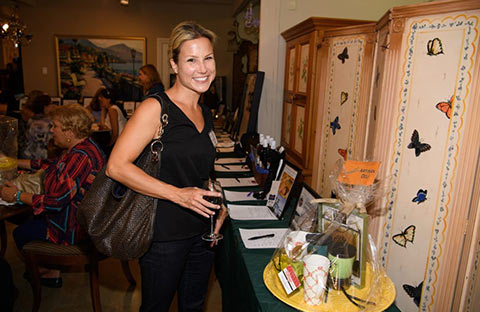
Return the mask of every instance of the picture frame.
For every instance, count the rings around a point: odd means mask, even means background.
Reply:
[[[88,107],[92,101],[93,99],[93,97],[88,96],[84,96],[83,99],[83,105],[84,107]]]
[[[318,226],[317,231],[321,233],[326,232],[334,219],[338,224],[338,228],[332,234],[334,237],[338,235],[347,240],[348,242],[356,247],[356,257],[353,265],[352,278],[351,276],[352,282],[356,287],[363,288],[365,284],[366,264],[366,253],[368,241],[368,215],[353,211],[348,217],[342,214],[340,208],[340,204],[330,204],[322,203],[318,205]]]
[[[79,101],[75,99],[63,99],[62,103],[64,104],[62,105],[66,105],[79,103]]]
[[[25,105],[28,101],[28,96],[25,96],[19,99],[19,110],[22,110]]]
[[[292,216],[290,227],[296,230],[300,230],[308,232],[315,232],[317,228],[318,222],[318,213],[317,204],[312,204],[311,200],[321,198],[309,185],[302,181],[298,197]]]
[[[128,117],[132,116],[136,108],[137,103],[134,101],[124,101],[123,103],[123,107]]]
[[[138,69],[146,63],[146,37],[83,36],[79,35],[54,35],[56,57],[57,73],[58,94],[65,99],[80,99],[85,96],[93,96],[100,87],[105,87],[111,89],[118,99],[127,100],[138,99],[142,98],[142,88],[138,81]]]
[[[239,107],[239,115],[234,126],[233,139],[241,138],[242,134],[248,133],[257,132],[258,118],[258,112],[265,73],[261,71],[247,74],[245,81],[241,103]]]
[[[51,103],[55,105],[59,106],[63,105],[63,102],[61,97],[51,97]]]
[[[288,206],[289,201],[292,196],[293,191],[299,179],[302,170],[291,163],[285,160],[282,167],[280,172],[278,181],[274,182],[274,183],[278,183],[278,191],[275,198],[272,208],[273,213],[277,216],[278,220],[282,218]],[[272,188],[271,193],[274,188],[273,183],[272,184]]]

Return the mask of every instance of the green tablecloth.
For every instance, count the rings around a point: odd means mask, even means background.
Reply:
[[[239,234],[239,228],[286,228],[292,215],[294,207],[292,200],[282,220],[269,221],[261,220],[242,221],[226,218],[222,231],[224,238],[219,244],[217,248],[215,264],[215,271],[222,290],[222,306],[224,312],[251,312],[255,311],[278,312],[289,312],[297,310],[277,299],[266,287],[263,280],[263,273],[264,269],[270,260],[275,250],[273,249],[246,249]],[[394,304],[385,311],[392,312],[400,311]],[[228,173],[224,174],[216,173],[216,177],[231,177],[235,175]]]

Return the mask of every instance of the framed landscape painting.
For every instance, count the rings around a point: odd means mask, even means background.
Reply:
[[[136,100],[142,98],[142,88],[138,81],[139,68],[146,63],[146,41],[144,37],[108,37],[56,35],[55,42],[57,69],[57,76],[59,95],[65,99],[80,99],[84,97],[92,97],[100,87],[106,87],[112,90],[117,100]]]

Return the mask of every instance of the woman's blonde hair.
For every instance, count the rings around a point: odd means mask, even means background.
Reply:
[[[92,133],[91,129],[94,119],[88,111],[88,110],[79,104],[75,103],[76,104],[72,104],[56,107],[52,113],[52,117],[57,119],[62,125],[62,129],[65,131],[70,130],[72,131],[76,138],[80,139],[88,137]]]
[[[179,24],[172,30],[169,41],[169,55],[171,59],[173,59],[174,63],[178,63],[178,57],[182,45],[185,41],[192,40],[200,38],[207,38],[211,43],[213,47],[214,43],[215,45],[216,37],[215,33],[207,29],[193,21],[186,21]]]

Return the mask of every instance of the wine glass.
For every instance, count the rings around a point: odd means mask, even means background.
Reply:
[[[223,201],[223,195],[221,185],[218,181],[213,181],[210,179],[205,182],[204,188],[213,191],[220,193],[222,196],[219,197],[215,196],[203,196],[204,199],[209,202],[218,205],[222,205]],[[216,234],[214,231],[216,220],[218,216],[219,211],[214,210],[214,215],[210,215],[210,231],[202,235],[202,239],[210,242],[219,240],[223,239],[223,234]]]

